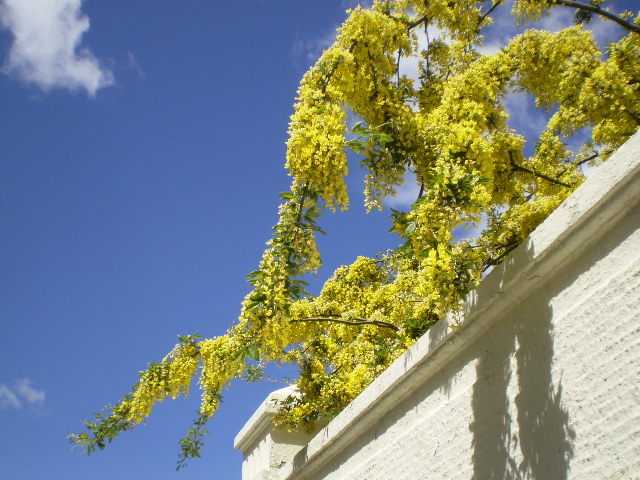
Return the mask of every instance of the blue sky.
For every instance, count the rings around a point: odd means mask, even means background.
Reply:
[[[283,167],[287,127],[300,77],[336,33],[350,2],[302,0],[109,0],[4,0],[0,40],[0,225],[0,479],[239,479],[242,455],[233,449],[233,438],[268,393],[282,386],[272,383],[233,385],[214,421],[201,458],[179,473],[174,472],[179,444],[198,408],[198,391],[192,398],[158,405],[147,425],[124,435],[102,452],[87,457],[71,451],[65,436],[82,430],[81,420],[126,393],[149,361],[161,359],[175,344],[178,336],[198,332],[207,337],[223,334],[239,313],[240,303],[249,289],[244,277],[257,266],[276,219],[278,192],[288,189],[289,179]],[[320,240],[325,262],[320,278],[326,278],[338,265],[351,262],[358,254],[371,255],[398,245],[394,236],[388,233],[387,213],[363,216],[360,175],[350,180],[353,207],[348,213],[332,215],[322,222],[329,234]],[[530,128],[532,112],[517,120]],[[515,106],[527,110],[526,98]]]
[[[240,478],[241,454],[233,449],[233,438],[267,394],[282,385],[234,385],[212,425],[202,459],[175,475],[178,446],[198,408],[198,396],[158,406],[147,425],[123,436],[104,451],[88,457],[71,451],[65,435],[82,430],[81,420],[126,393],[149,361],[162,359],[181,335],[199,332],[206,337],[222,334],[237,317],[243,297],[249,290],[244,276],[256,268],[277,216],[278,192],[288,189],[289,179],[283,167],[287,126],[300,78],[345,17],[346,3],[297,0],[245,1],[83,1],[59,1],[91,21],[73,56],[48,47],[65,35],[52,33],[45,46],[26,47],[23,55],[42,65],[25,72],[8,69],[13,36],[7,28],[0,35],[4,72],[0,77],[0,294],[0,479],[77,479]],[[333,217],[323,249],[338,251],[326,260],[328,271],[362,253],[374,254],[397,243],[387,231],[386,216],[370,217],[356,229],[348,219],[363,210],[354,201],[354,212]],[[44,1],[33,0],[22,29],[36,22],[41,33]],[[66,64],[71,74],[46,64]]]

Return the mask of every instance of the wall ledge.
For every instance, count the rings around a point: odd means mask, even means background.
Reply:
[[[278,411],[277,403],[286,400],[287,397],[296,395],[297,389],[293,386],[289,386],[275,391],[270,394],[266,398],[246,423],[234,439],[234,447],[240,451],[245,452],[268,431],[271,431],[273,425],[272,423],[273,417]]]

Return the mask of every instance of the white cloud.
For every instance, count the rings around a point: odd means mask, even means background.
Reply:
[[[21,403],[15,393],[10,390],[6,385],[0,383],[0,407],[10,406],[17,409],[21,408]]]
[[[23,82],[34,85],[46,92],[54,88],[61,88],[73,91],[84,90],[93,97],[99,89],[114,84],[113,74],[96,59],[88,48],[81,46],[82,35],[89,29],[89,18],[80,11],[82,0],[0,0],[0,24],[14,34],[14,40],[3,68],[4,73]]]
[[[575,10],[568,8],[560,8],[556,7],[549,10],[548,15],[543,16],[536,28],[539,28],[553,32],[557,32],[572,25],[574,20]]]
[[[406,171],[404,177],[404,183],[396,189],[396,194],[392,196],[388,196],[384,198],[384,204],[392,208],[400,209],[401,208],[409,208],[415,203],[419,195],[421,186],[417,183],[416,178],[414,173]]]
[[[13,389],[11,389],[4,384],[0,384],[0,407],[12,407],[19,410],[24,402],[34,407],[38,407],[44,404],[45,398],[45,392],[34,387],[32,381],[27,378],[15,380]]]
[[[513,2],[509,1],[501,5],[495,10],[491,16],[493,20],[493,25],[485,29],[481,32],[485,37],[483,44],[478,48],[478,52],[488,55],[497,53],[500,49],[506,46],[513,37],[524,30],[524,28],[519,28],[516,24],[515,20],[511,12]]]
[[[514,36],[531,28],[536,28],[556,32],[574,24],[576,9],[560,6],[553,7],[538,21],[518,26],[511,12],[513,1],[509,0],[496,9],[492,16],[494,20],[493,26],[483,32],[486,36],[484,44],[478,50],[484,54],[492,54],[497,52],[500,48],[505,47]],[[606,20],[594,14],[592,20],[583,27],[592,31],[596,40],[601,47],[612,41],[616,41],[623,36],[626,32],[612,21]]]
[[[146,77],[145,73],[142,71],[136,58],[131,52],[127,52],[127,57],[128,61],[127,63],[127,67],[132,70],[136,73],[139,80],[144,80]]]
[[[305,38],[301,35],[297,35],[292,47],[291,56],[292,59],[296,64],[305,69],[314,64],[326,49],[330,47],[335,42],[337,35],[337,26],[336,29],[329,30],[322,36],[314,38]]]
[[[544,110],[535,107],[535,97],[531,94],[523,92],[517,92],[509,91],[504,99],[503,103],[506,111],[509,115],[508,123],[510,127],[518,131],[527,138],[532,137],[538,137],[546,128],[549,116]]]
[[[483,212],[479,221],[480,222],[469,222],[461,225],[457,227],[453,230],[453,236],[456,241],[470,240],[474,240],[480,237],[480,235],[485,228],[487,227],[488,223],[488,219],[487,214]]]
[[[338,28],[342,25],[342,21],[332,28],[328,29],[325,33],[311,38],[307,33],[297,34],[292,47],[291,54],[291,58],[294,64],[298,67],[306,69],[313,65],[317,61],[324,51],[330,47],[336,40],[338,33]],[[374,0],[342,0],[341,5],[345,10],[353,9],[359,6],[366,9],[372,6]]]
[[[34,405],[40,404],[44,403],[45,397],[45,392],[37,389],[32,386],[33,382],[27,378],[23,378],[25,379],[20,379],[15,382],[17,394],[26,400],[27,403]]]
[[[436,39],[442,40],[446,42],[448,41],[443,31],[436,26],[432,25],[428,25],[426,33],[423,28],[417,29],[415,31],[417,39],[418,45],[416,53],[414,55],[401,57],[399,68],[400,75],[404,75],[413,80],[414,86],[416,89],[420,87],[419,75],[420,76],[419,66],[421,59],[421,52],[428,49],[430,43]]]

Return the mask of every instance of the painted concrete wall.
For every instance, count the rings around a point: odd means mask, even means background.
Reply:
[[[453,331],[446,321],[438,323],[325,428],[306,444],[287,450],[290,461],[275,467],[251,461],[253,453],[247,441],[242,445],[248,470],[243,479],[469,479],[640,479],[640,134],[636,134],[498,267],[488,275],[467,300],[465,321]],[[242,441],[257,423],[250,421],[236,441]],[[271,442],[270,451],[279,451],[278,442]]]
[[[242,479],[261,480],[281,480],[281,470],[313,437],[303,432],[290,432],[273,428],[272,419],[278,408],[278,402],[283,402],[291,395],[296,395],[295,387],[287,387],[271,393],[259,407],[236,437],[234,444],[235,448],[244,452],[244,459],[242,467]]]

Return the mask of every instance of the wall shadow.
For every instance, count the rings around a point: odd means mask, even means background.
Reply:
[[[570,415],[562,403],[562,378],[553,378],[554,341],[552,299],[574,281],[580,272],[575,271],[552,286],[541,281],[534,294],[524,299],[511,312],[501,312],[504,317],[488,332],[485,351],[479,356],[476,368],[477,380],[473,387],[472,398],[473,421],[470,426],[473,437],[473,463],[475,480],[532,478],[561,480],[567,478],[573,453],[573,442],[576,434],[570,423]],[[520,254],[516,262],[533,261],[533,254],[523,246],[526,259]],[[501,270],[509,269],[509,258]],[[514,434],[511,426],[516,424],[518,428]]]
[[[567,479],[570,461],[573,456],[572,444],[576,434],[570,423],[569,412],[562,407],[562,379],[558,378],[555,382],[552,375],[553,347],[552,308],[545,308],[533,323],[524,328],[522,324],[517,324],[516,335],[518,347],[515,353],[519,391],[515,399],[520,446],[522,460],[518,466],[518,476],[540,479]]]
[[[498,325],[492,335],[486,335],[488,341],[483,352],[476,363],[476,381],[473,387],[472,398],[473,421],[469,427],[473,435],[473,456],[474,474],[472,478],[476,480],[517,478],[512,453],[511,425],[512,421],[508,393],[508,388],[513,374],[511,360],[515,350],[515,330],[510,324]]]
[[[472,393],[473,421],[469,427],[473,435],[473,476],[474,480],[532,478],[562,480],[568,477],[576,432],[571,424],[570,413],[563,405],[562,397],[563,391],[561,373],[554,375],[554,360],[553,299],[573,284],[582,275],[607,256],[633,233],[638,224],[637,212],[615,226],[609,226],[604,237],[588,239],[589,245],[583,244],[581,252],[567,251],[568,264],[559,265],[552,281],[546,282],[541,277],[533,294],[523,299],[510,312],[500,312],[501,319],[479,341],[483,348],[476,365],[476,379]],[[532,253],[524,244],[515,261],[515,255],[498,268],[504,273],[515,265],[534,259]],[[518,424],[517,432],[512,432],[512,426]],[[579,261],[569,259],[579,254]]]

